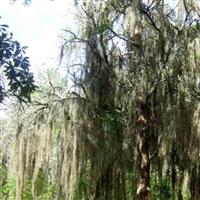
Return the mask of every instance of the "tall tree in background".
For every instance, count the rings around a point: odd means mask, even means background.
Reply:
[[[186,110],[181,119],[187,118],[186,127],[181,131],[183,122],[178,120],[179,115],[175,114],[174,119],[176,122],[175,127],[172,127],[172,138],[171,165],[179,168],[180,172],[180,179],[178,184],[181,184],[184,171],[182,164],[187,161],[181,159],[182,155],[177,155],[177,151],[174,142],[180,137],[179,132],[190,134],[192,119],[188,115],[186,99],[192,99],[192,87],[195,87],[195,83],[197,74],[195,62],[188,60],[193,54],[193,50],[187,48],[195,43],[199,29],[198,14],[198,7],[194,2],[191,4],[184,1],[180,3],[184,8],[180,10],[170,8],[164,1],[154,1],[146,3],[141,1],[131,2],[115,1],[106,1],[105,3],[100,2],[93,5],[93,2],[86,3],[86,8],[83,8],[87,17],[86,23],[87,41],[86,55],[89,69],[85,79],[90,81],[85,83],[86,87],[89,87],[88,95],[92,98],[92,102],[100,102],[96,115],[100,117],[96,122],[95,126],[100,123],[101,127],[96,128],[97,132],[101,129],[101,135],[96,137],[97,143],[101,143],[103,149],[99,148],[97,152],[104,151],[105,160],[109,154],[112,158],[112,170],[106,173],[107,167],[100,169],[102,176],[96,186],[95,198],[118,199],[122,199],[125,197],[119,196],[114,197],[109,194],[109,189],[114,190],[115,187],[111,187],[112,183],[117,181],[111,181],[114,168],[113,162],[117,165],[112,147],[113,143],[109,143],[109,138],[113,141],[115,141],[112,134],[113,128],[109,129],[114,119],[112,110],[116,111],[119,106],[121,111],[130,109],[116,104],[121,100],[116,92],[118,78],[115,73],[119,66],[121,74],[126,74],[125,83],[120,81],[120,87],[132,94],[131,98],[136,110],[129,114],[135,117],[135,122],[131,119],[135,126],[132,131],[136,133],[135,138],[137,140],[138,150],[137,156],[140,175],[137,192],[138,199],[149,199],[150,183],[150,161],[160,154],[158,147],[166,130],[162,127],[165,122],[167,109],[172,109],[176,104],[177,114]],[[123,125],[118,122],[121,128],[116,134],[120,139],[117,143],[119,148],[120,144],[119,141],[123,142],[124,135],[127,131],[122,129]],[[121,47],[116,45],[117,42],[113,38],[127,42],[127,48],[124,55],[121,51]],[[116,29],[120,24],[120,16],[122,20],[127,20],[128,24],[123,33]],[[172,177],[172,185],[175,185],[173,176],[178,172],[172,167],[171,175]],[[179,199],[182,198],[181,190],[182,186],[178,186]],[[119,152],[119,157],[123,156],[123,147]],[[97,14],[92,8],[94,7],[99,10]],[[112,52],[118,48],[118,55]],[[185,108],[179,108],[179,102],[182,104]],[[114,116],[119,120],[119,116],[115,112]],[[120,63],[115,62],[118,57],[120,59]],[[130,96],[123,94],[127,100]],[[185,73],[190,71],[191,77]],[[122,175],[119,179],[123,180],[123,172]],[[107,121],[108,115],[111,121]],[[108,144],[107,148],[102,144]],[[122,167],[117,166],[118,170]],[[128,65],[124,64],[128,61]],[[98,163],[97,159],[94,163]],[[106,177],[110,177],[108,181]]]

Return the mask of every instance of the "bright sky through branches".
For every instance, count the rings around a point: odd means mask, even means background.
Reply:
[[[31,70],[35,71],[39,71],[43,68],[49,67],[53,67],[58,64],[59,46],[61,43],[60,35],[65,33],[61,29],[68,28],[72,28],[73,24],[73,17],[74,5],[72,0],[58,0],[54,1],[46,0],[33,0],[30,6],[26,6],[22,5],[22,0],[17,0],[15,4],[10,4],[10,0],[0,0],[0,9],[1,23],[8,24],[10,28],[9,30],[13,32],[14,39],[18,40],[21,44],[28,47],[27,53],[30,58],[31,64]]]
[[[45,70],[48,68],[56,67],[58,64],[58,59],[60,51],[61,40],[60,36],[65,34],[61,29],[69,29],[73,30],[75,26],[74,13],[74,0],[58,0],[54,1],[48,0],[33,0],[29,6],[25,6],[22,4],[23,0],[18,0],[14,3],[11,4],[11,0],[0,0],[0,23],[9,25],[9,31],[13,32],[14,39],[20,42],[24,46],[28,46],[27,54],[30,58],[31,66],[31,71],[36,72],[40,72]],[[7,108],[3,103],[0,107],[0,118],[5,118],[5,113],[2,111]]]

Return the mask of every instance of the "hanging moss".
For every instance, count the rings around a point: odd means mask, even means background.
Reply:
[[[0,179],[2,188],[13,187],[16,192],[16,198],[13,192],[4,191],[3,195],[20,200],[24,199],[87,200],[128,200],[137,199],[140,194],[142,198],[141,186],[145,185],[145,192],[153,199],[188,199],[192,196],[196,200],[199,195],[199,145],[200,132],[199,117],[199,103],[196,97],[198,90],[194,83],[194,77],[199,77],[198,62],[198,50],[193,43],[196,39],[194,27],[184,26],[179,30],[181,24],[170,23],[168,8],[163,8],[162,1],[156,1],[149,7],[138,2],[109,0],[104,2],[100,1],[87,1],[83,4],[85,20],[82,24],[82,35],[84,46],[79,46],[85,57],[79,68],[81,72],[77,74],[69,69],[70,76],[74,81],[74,91],[67,92],[63,84],[53,86],[60,81],[52,81],[48,87],[46,83],[54,76],[55,72],[48,74],[48,80],[41,89],[44,92],[35,94],[37,104],[32,104],[29,108],[25,106],[25,112],[17,110],[17,124],[13,132],[15,131],[13,156],[9,162],[15,164],[12,170],[16,175],[15,186],[8,181],[7,172],[12,169],[2,169],[4,176]]]

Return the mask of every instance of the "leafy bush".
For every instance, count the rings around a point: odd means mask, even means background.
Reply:
[[[151,199],[154,200],[172,200],[173,198],[173,196],[171,186],[171,182],[169,178],[165,177],[161,182],[157,180],[157,177],[152,177],[151,180]]]
[[[4,199],[15,200],[16,198],[16,179],[13,177],[9,177],[5,180],[7,181],[0,187],[0,199]]]
[[[38,198],[38,199],[43,200],[49,200],[53,199],[55,189],[53,184],[48,182],[48,178],[45,173],[45,171],[41,168],[40,167],[39,173],[36,180],[35,184],[36,194]]]

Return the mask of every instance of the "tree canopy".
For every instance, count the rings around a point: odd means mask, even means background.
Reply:
[[[26,55],[26,47],[21,46],[19,42],[14,40],[13,38],[13,34],[9,31],[8,27],[9,26],[4,24],[0,24],[0,69],[1,73],[0,82],[0,104],[4,99],[4,98],[11,95],[16,97],[21,101],[31,101],[30,97],[32,92],[36,89],[36,85],[34,83],[33,75],[30,71],[29,69],[30,65],[29,59]]]

